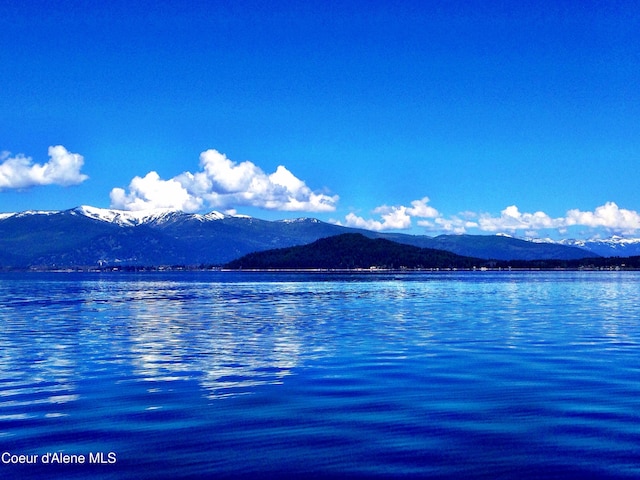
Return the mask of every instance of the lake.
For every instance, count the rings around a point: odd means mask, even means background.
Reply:
[[[296,273],[170,272],[166,273],[0,273],[0,475],[4,478],[488,478],[640,478],[640,272],[572,272]]]

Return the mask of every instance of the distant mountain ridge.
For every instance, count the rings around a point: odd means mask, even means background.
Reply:
[[[550,243],[537,243],[507,236],[497,235],[442,235],[434,237],[422,236],[404,236],[400,234],[386,234],[384,238],[421,247],[450,251],[459,255],[478,258],[502,260],[570,259],[576,259],[594,256],[593,252],[581,248]]]
[[[30,211],[0,215],[0,268],[58,268],[82,266],[155,265],[221,265],[249,253],[310,243],[318,239],[346,233],[360,233],[370,238],[382,238],[417,247],[445,250],[460,255],[488,259],[512,260],[551,259],[572,259],[593,256],[592,252],[574,246],[534,242],[493,235],[445,235],[436,237],[367,231],[326,223],[313,218],[304,218],[270,221],[239,215],[228,215],[214,211],[206,214],[188,213],[171,210],[156,210],[136,212],[82,206],[62,211]]]
[[[640,238],[626,238],[618,236],[612,236],[611,238],[605,239],[575,240],[563,240],[557,243],[563,245],[581,248],[589,251],[601,256],[608,257],[614,256],[625,257],[636,256],[640,255]]]

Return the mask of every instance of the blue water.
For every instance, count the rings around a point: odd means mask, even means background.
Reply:
[[[527,478],[640,478],[640,272],[496,272],[373,274],[183,272],[131,274],[30,273],[0,274],[0,478],[11,478]],[[76,463],[51,463],[62,454],[73,455]],[[17,464],[20,454],[36,460],[34,464]]]

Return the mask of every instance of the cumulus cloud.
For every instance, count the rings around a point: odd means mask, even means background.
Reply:
[[[533,213],[521,213],[517,206],[513,205],[502,210],[500,217],[495,217],[485,214],[481,215],[478,221],[478,225],[481,230],[494,232],[497,231],[508,231],[545,229],[562,227],[566,221],[562,218],[553,219],[545,213],[540,211]]]
[[[211,149],[200,154],[200,169],[197,173],[185,172],[169,180],[162,180],[156,172],[150,172],[144,177],[135,177],[129,185],[128,192],[121,188],[114,188],[110,193],[112,207],[127,210],[137,210],[157,208],[171,208],[189,212],[199,210],[205,206],[225,210],[241,206],[249,206],[272,210],[324,212],[334,210],[339,197],[314,192],[284,166],[279,166],[274,173],[268,174],[250,161],[234,162],[218,151]]]
[[[48,147],[49,161],[44,164],[34,163],[32,158],[19,154],[13,157],[9,152],[0,152],[0,189],[15,189],[54,184],[64,186],[76,185],[86,180],[88,176],[80,172],[85,160],[80,154],[70,152],[61,145]]]
[[[586,212],[576,209],[568,210],[566,218],[566,226],[581,225],[593,228],[603,227],[611,231],[625,233],[632,233],[640,229],[640,213],[630,210],[619,208],[617,204],[613,202],[608,202],[603,205],[598,207],[592,212]]]
[[[377,220],[369,219],[364,219],[363,217],[357,216],[352,212],[347,214],[345,218],[345,223],[338,221],[334,222],[338,225],[342,225],[355,228],[359,228],[376,231],[380,231],[385,229],[383,222]]]
[[[389,206],[385,205],[375,208],[372,212],[381,216],[381,220],[365,219],[352,213],[348,214],[345,218],[346,222],[346,226],[378,231],[411,228],[412,224],[412,217],[423,218],[435,218],[440,216],[439,212],[434,208],[428,205],[429,200],[428,196],[421,199],[412,201],[410,207],[404,206]]]
[[[129,186],[129,194],[120,188],[114,188],[110,193],[112,206],[120,209],[137,211],[151,209],[162,208],[179,209],[185,211],[195,211],[202,207],[202,199],[195,197],[177,180],[161,180],[157,172],[151,171],[144,177],[134,177]]]
[[[500,212],[499,217],[487,213],[463,212],[457,215],[446,217],[428,204],[429,198],[413,201],[410,207],[384,205],[376,208],[371,212],[379,215],[381,219],[366,219],[351,213],[345,217],[345,226],[361,228],[378,231],[411,228],[413,218],[418,218],[417,225],[429,232],[463,234],[471,231],[490,232],[508,232],[514,234],[520,232],[528,236],[536,236],[539,231],[555,231],[564,235],[570,227],[584,227],[594,230],[603,230],[611,234],[635,234],[640,231],[640,213],[632,210],[620,208],[613,202],[608,202],[592,211],[583,211],[576,209],[568,210],[565,216],[555,218],[541,211],[531,213],[522,211],[515,205],[508,206]]]
[[[554,229],[563,234],[569,227],[586,227],[590,229],[603,229],[610,233],[620,233],[625,234],[634,233],[640,229],[640,214],[635,211],[620,208],[613,202],[608,202],[592,211],[583,211],[576,209],[569,210],[564,217],[553,218],[541,211],[533,213],[521,213],[515,205],[510,206],[503,210],[498,218],[485,214],[480,215],[478,221],[479,230],[492,232],[507,231],[511,232],[522,231],[526,232],[530,235],[534,235],[536,231]]]
[[[475,229],[479,227],[478,223],[470,219],[460,218],[460,216],[452,216],[448,218],[440,216],[431,221],[427,220],[422,220],[417,222],[418,226],[424,227],[428,231],[441,233],[442,232],[458,234],[464,234],[470,229]],[[475,213],[472,217],[476,217]]]

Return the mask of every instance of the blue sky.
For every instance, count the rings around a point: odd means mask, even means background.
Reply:
[[[613,235],[640,236],[638,169],[640,162],[640,3],[634,1],[516,2],[459,1],[351,2],[203,1],[21,2],[9,0],[0,3],[0,211],[57,210],[83,205],[118,209],[177,208],[189,211],[224,210],[271,220],[307,216],[348,225],[418,234],[463,233],[506,233],[521,236],[584,237]]]

